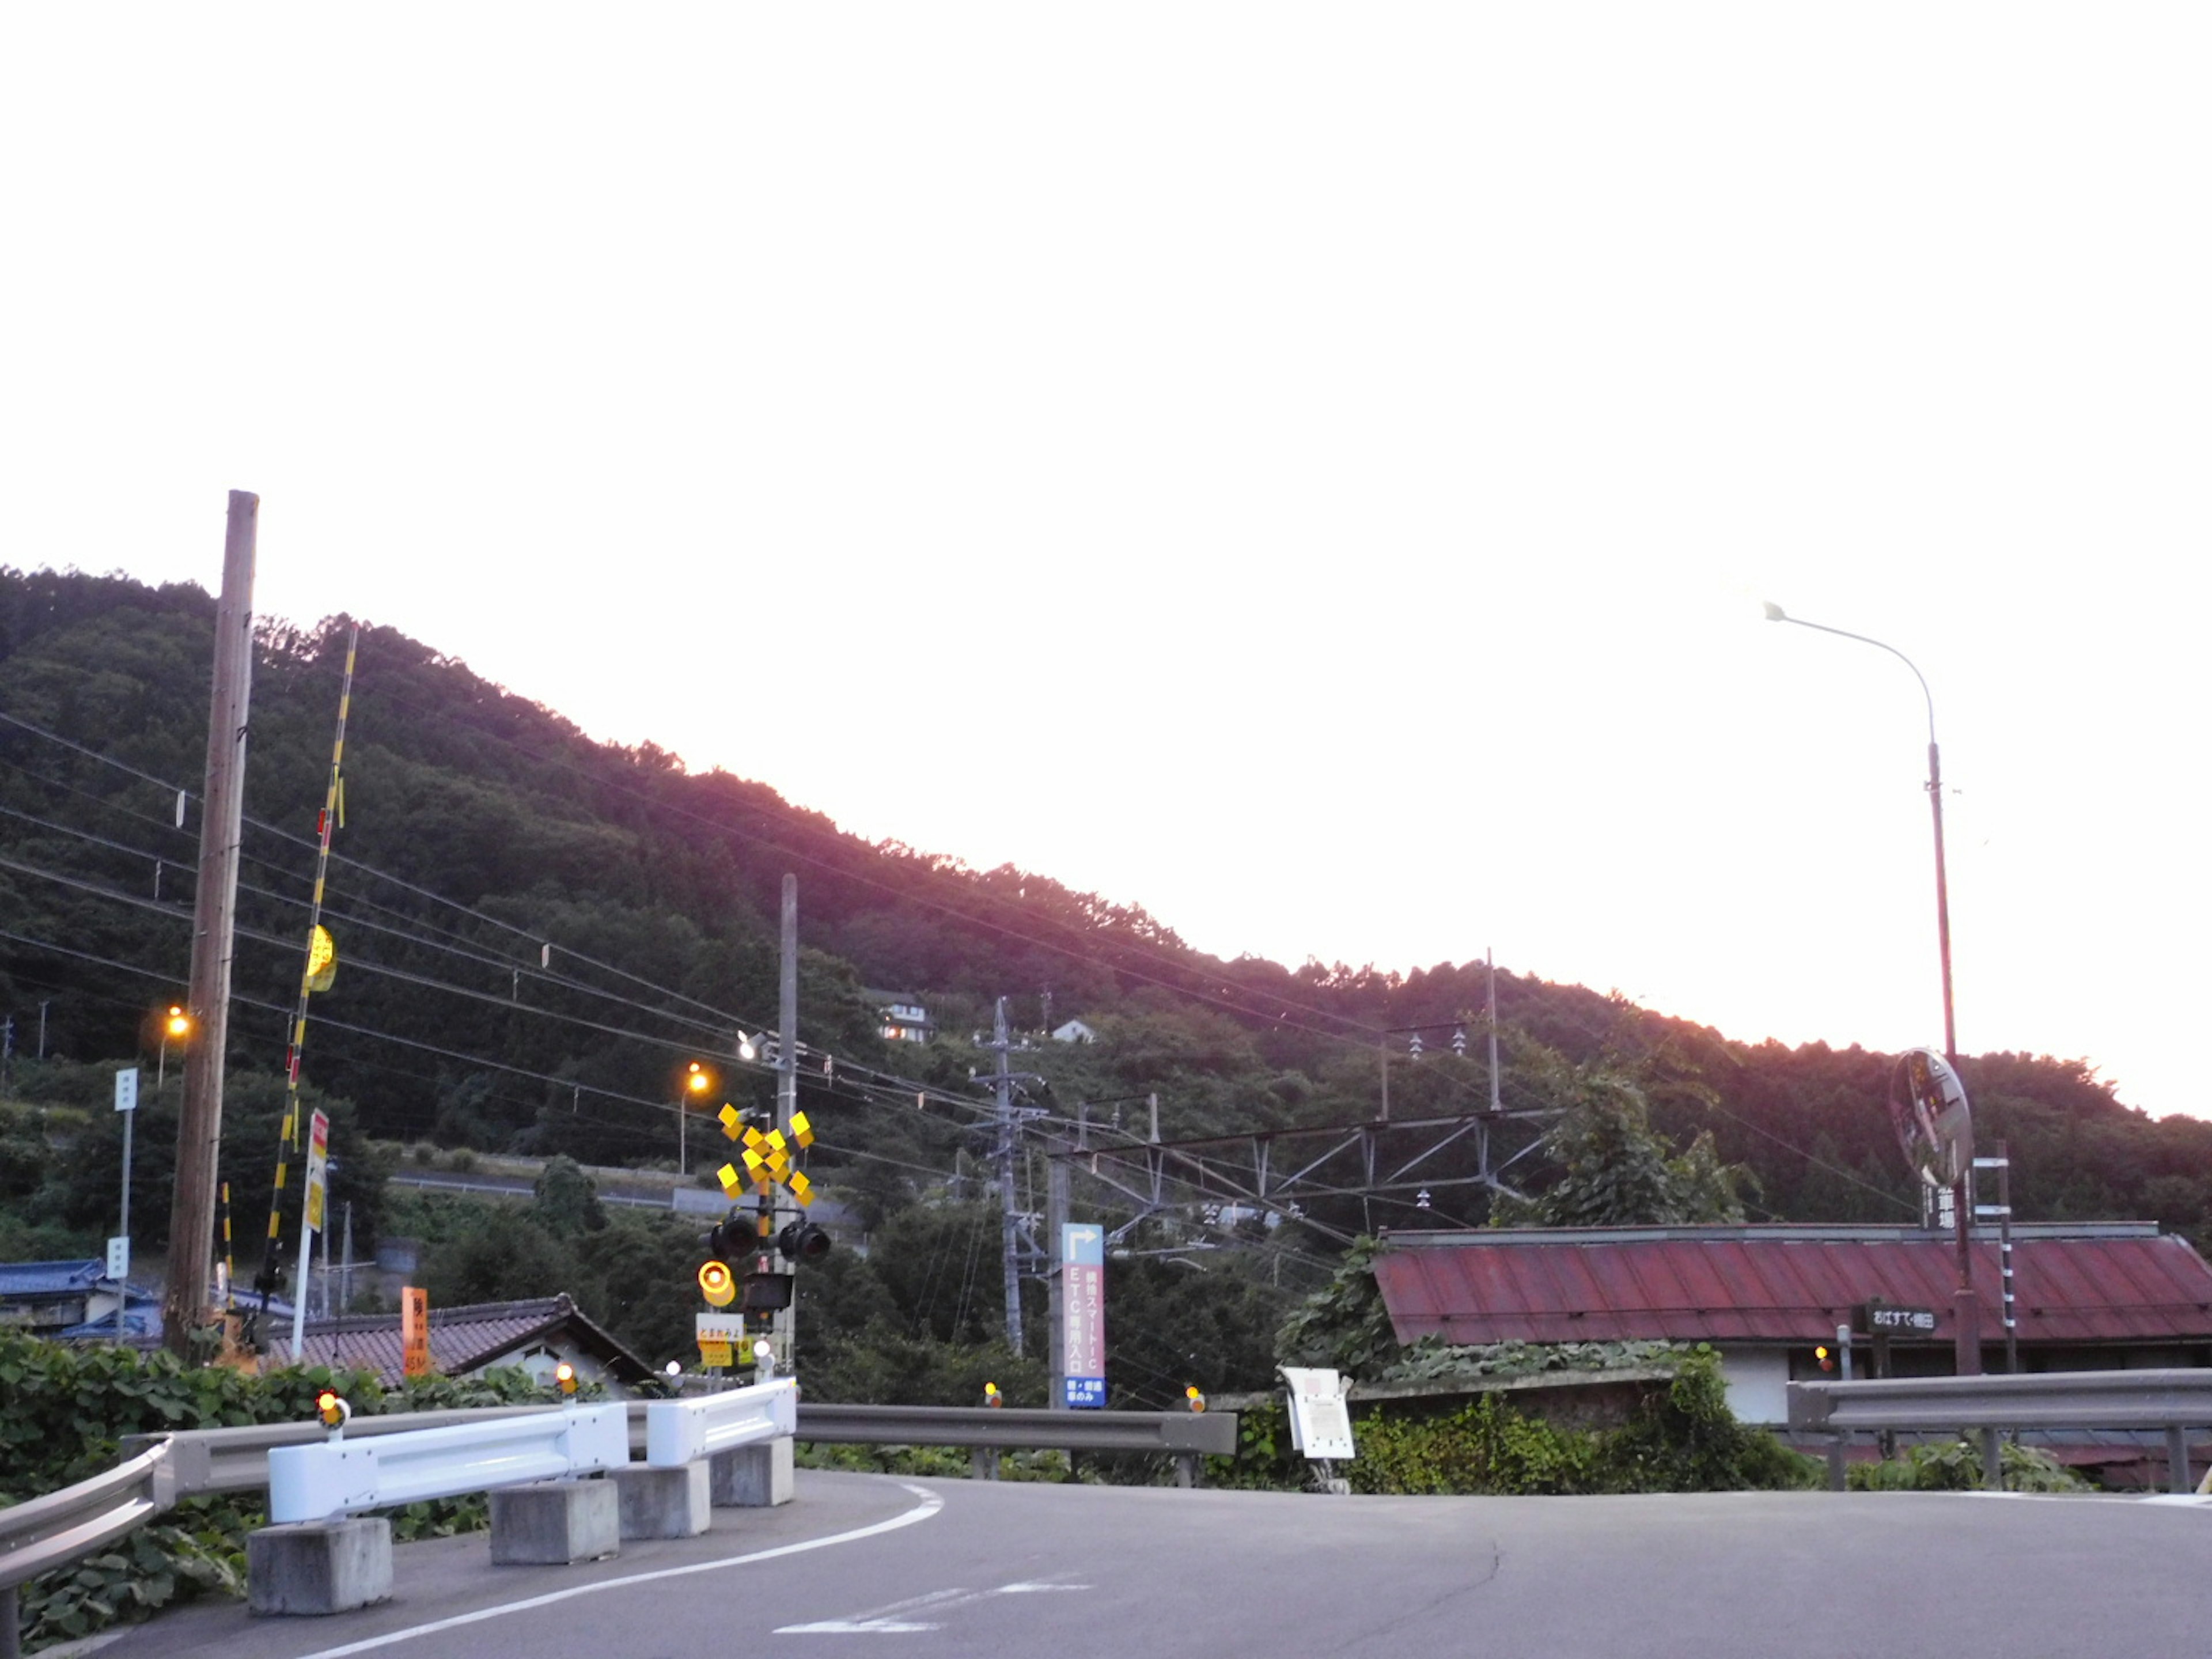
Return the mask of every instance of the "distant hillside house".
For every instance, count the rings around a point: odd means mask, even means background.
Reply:
[[[118,1299],[118,1286],[106,1277],[106,1262],[100,1259],[0,1264],[0,1323],[21,1328],[38,1336],[53,1338],[69,1329],[99,1319],[112,1322]]]
[[[1050,1034],[1054,1040],[1065,1043],[1077,1043],[1088,1044],[1097,1042],[1097,1035],[1094,1029],[1079,1019],[1072,1019],[1052,1030]]]
[[[106,1277],[106,1261],[97,1259],[0,1264],[0,1324],[21,1329],[45,1340],[150,1346],[158,1344],[162,1332],[160,1294],[131,1285],[120,1286]],[[272,1299],[268,1309],[272,1322],[281,1321],[288,1330],[292,1310],[289,1300]],[[221,1280],[210,1286],[210,1305],[220,1309],[227,1304]],[[123,1319],[116,1318],[119,1294],[123,1307]]]
[[[922,1042],[929,1041],[936,1032],[924,1005],[883,993],[868,993],[878,1003],[881,1022],[880,1033],[884,1041]]]
[[[1814,1352],[1870,1299],[1935,1312],[1936,1328],[1923,1336],[1891,1338],[1893,1375],[1950,1375],[1954,1370],[1952,1297],[1958,1280],[1952,1236],[1911,1227],[1784,1224],[1503,1230],[1391,1234],[1375,1261],[1376,1279],[1398,1341],[1407,1345],[1433,1334],[1455,1346],[1655,1340],[1710,1344],[1719,1352],[1732,1410],[1747,1423],[1786,1423],[1788,1382],[1821,1376]],[[2154,1222],[2015,1224],[2013,1231],[2020,1364],[2024,1371],[2212,1366],[2212,1269],[2184,1237],[2161,1235]],[[1998,1243],[1993,1231],[1977,1230],[1972,1244],[1985,1371],[2005,1366]]]

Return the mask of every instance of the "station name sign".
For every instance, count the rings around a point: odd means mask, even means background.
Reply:
[[[1929,1334],[1937,1330],[1937,1315],[1933,1310],[1870,1302],[1863,1310],[1859,1328],[1878,1334]]]

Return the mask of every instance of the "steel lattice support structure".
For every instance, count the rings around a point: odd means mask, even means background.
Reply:
[[[1267,1130],[1181,1140],[1094,1146],[1079,1128],[1077,1141],[1047,1154],[1060,1164],[1082,1170],[1136,1206],[1139,1218],[1197,1205],[1242,1206],[1285,1217],[1346,1243],[1353,1235],[1314,1218],[1308,1210],[1318,1200],[1358,1200],[1370,1232],[1375,1200],[1410,1198],[1418,1193],[1471,1188],[1520,1196],[1504,1175],[1540,1146],[1541,1137],[1532,1133],[1500,1161],[1494,1139],[1501,1129],[1553,1116],[1553,1109],[1488,1111],[1439,1117]],[[1448,1149],[1472,1143],[1474,1168],[1452,1172],[1439,1161]]]

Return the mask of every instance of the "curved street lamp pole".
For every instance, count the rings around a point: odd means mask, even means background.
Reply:
[[[1763,606],[1767,621],[1788,623],[1873,646],[1898,659],[1912,672],[1923,694],[1928,721],[1928,791],[1933,823],[1937,917],[1945,1055],[1955,1073],[1958,1061],[1954,1009],[1951,945],[1942,803],[1942,774],[1930,692],[1924,677],[1907,656],[1890,645],[1865,635],[1790,616],[1778,605],[1767,600]],[[1954,1297],[1955,1365],[1960,1376],[1980,1373],[1978,1300],[1974,1294],[1969,1229],[1971,1223],[1969,1181],[1972,1159],[1966,1157],[1953,1190],[1960,1287]]]

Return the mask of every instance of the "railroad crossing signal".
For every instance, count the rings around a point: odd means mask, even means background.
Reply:
[[[697,1270],[697,1281],[702,1295],[710,1306],[719,1308],[727,1307],[736,1298],[737,1288],[734,1276],[727,1264],[720,1260],[708,1260]]]
[[[793,1115],[788,1133],[778,1129],[764,1130],[745,1123],[743,1113],[726,1103],[718,1115],[726,1137],[741,1144],[743,1149],[738,1164],[726,1164],[716,1173],[726,1195],[735,1200],[748,1189],[765,1197],[781,1184],[802,1207],[811,1205],[812,1183],[793,1166],[793,1152],[810,1146],[816,1137],[810,1121],[802,1111]]]

